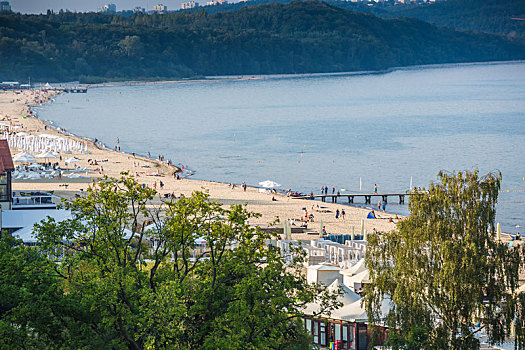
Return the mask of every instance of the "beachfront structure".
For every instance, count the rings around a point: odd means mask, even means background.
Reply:
[[[185,2],[181,3],[181,9],[192,9],[196,7],[198,7],[198,3],[197,3],[194,1],[187,1],[189,2]]]
[[[342,303],[342,307],[336,310],[332,311],[329,315],[324,313],[320,304],[316,303],[307,304],[303,312],[303,324],[306,330],[312,334],[313,343],[322,347],[329,347],[332,342],[337,349],[354,350],[367,350],[371,337],[368,331],[368,316],[360,295],[356,293],[338,280],[334,280],[334,282],[328,286],[328,290],[333,291],[341,290],[342,294],[338,296],[338,301]],[[387,315],[392,305],[390,299],[386,298],[382,301],[380,310],[382,315]],[[375,343],[377,345],[381,344],[385,338],[386,328],[380,326],[378,336]]]
[[[146,12],[145,8],[138,6],[133,8],[133,13],[146,13]]]
[[[331,285],[335,280],[342,281],[342,276],[340,273],[341,269],[339,267],[331,265],[327,263],[321,263],[321,264],[309,266],[307,268],[307,282],[312,283],[323,284],[327,286]]]
[[[11,7],[8,1],[0,1],[0,11],[11,11]]]
[[[12,201],[12,173],[15,169],[9,147],[7,140],[0,140],[0,206],[2,211],[11,209]]]

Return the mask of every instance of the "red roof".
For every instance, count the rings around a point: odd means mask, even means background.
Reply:
[[[13,163],[12,158],[7,140],[0,140],[0,173],[5,173],[7,169],[7,171],[13,171],[15,168]]]

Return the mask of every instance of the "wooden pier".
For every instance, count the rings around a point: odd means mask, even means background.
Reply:
[[[331,198],[332,203],[337,203],[337,199],[343,197],[347,197],[349,203],[354,203],[354,197],[364,197],[365,201],[365,204],[371,204],[372,197],[381,197],[383,203],[388,203],[388,197],[399,197],[399,204],[405,204],[405,196],[409,196],[414,193],[347,193],[343,194],[339,193],[340,194],[321,194],[291,197],[297,199],[313,199],[320,198],[322,202],[326,202],[326,198]]]

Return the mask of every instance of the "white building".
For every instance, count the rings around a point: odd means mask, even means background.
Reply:
[[[167,6],[166,6],[162,4],[158,4],[153,7],[153,11],[159,13],[166,13],[167,11]]]
[[[189,2],[185,2],[181,3],[181,9],[192,9],[198,6],[198,5],[199,4],[194,1],[187,1]]]
[[[103,6],[103,7],[98,9],[97,12],[107,14],[116,14],[116,5],[112,3],[110,3]]]

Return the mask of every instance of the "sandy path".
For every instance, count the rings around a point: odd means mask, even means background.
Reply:
[[[62,160],[74,156],[81,160],[75,165],[95,171],[89,173],[89,177],[100,177],[104,174],[113,177],[118,177],[122,171],[128,171],[135,176],[137,181],[151,187],[156,186],[161,196],[165,193],[173,193],[178,197],[181,193],[188,197],[193,191],[205,189],[209,191],[211,198],[225,204],[240,203],[247,203],[249,210],[263,214],[261,218],[252,220],[250,224],[259,225],[264,228],[278,217],[282,220],[290,218],[298,219],[304,216],[304,207],[315,216],[315,223],[308,223],[308,228],[319,234],[321,219],[328,233],[341,234],[350,234],[353,225],[357,234],[360,230],[361,220],[364,219],[366,231],[371,232],[374,228],[379,231],[389,231],[395,228],[395,224],[388,222],[387,217],[396,215],[384,214],[385,219],[366,219],[367,210],[330,203],[323,203],[316,201],[292,199],[278,194],[260,193],[258,189],[248,187],[245,193],[239,185],[233,190],[226,184],[216,182],[187,179],[177,180],[173,178],[173,172],[177,169],[157,161],[110,150],[95,148],[92,142],[89,147],[90,154],[83,154],[75,153],[64,155]],[[45,129],[45,124],[39,119],[24,116],[28,115],[28,105],[44,103],[53,97],[54,93],[46,92],[25,91],[17,94],[13,92],[0,92],[0,117],[4,122],[22,126],[16,131],[23,131],[33,134],[47,133],[65,135],[49,128]],[[28,190],[59,191],[72,194],[88,187],[89,181],[83,182],[75,182],[64,178],[60,181],[36,182],[25,181],[13,183],[13,190]],[[292,234],[295,239],[314,239],[319,236],[315,234]],[[335,219],[335,210],[344,208],[346,214],[345,219]],[[317,212],[317,205],[324,207],[330,212],[325,213]],[[95,166],[87,164],[89,159],[96,159],[99,165]],[[161,180],[165,186],[160,190],[159,185]],[[16,154],[20,150],[12,149],[12,155]],[[60,161],[60,166],[65,167],[64,161]],[[148,176],[157,172],[160,176]],[[67,136],[78,140],[82,140],[74,136]],[[277,201],[271,201],[274,195]],[[64,184],[68,184],[66,189]]]

